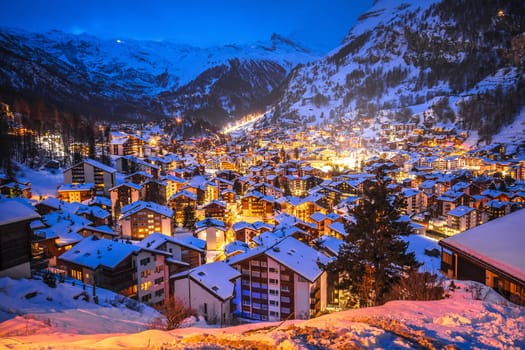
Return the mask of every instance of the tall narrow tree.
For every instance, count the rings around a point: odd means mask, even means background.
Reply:
[[[404,271],[418,268],[420,264],[416,261],[414,253],[407,253],[408,243],[401,239],[401,236],[411,233],[408,224],[399,220],[401,206],[398,199],[388,194],[386,183],[382,180],[379,180],[372,185],[365,189],[363,199],[353,212],[355,220],[347,224],[345,228],[347,235],[337,258],[324,267],[329,271],[340,274],[339,289],[348,290],[350,297],[348,303],[348,307],[359,307],[379,305],[384,302],[393,284],[397,282]]]

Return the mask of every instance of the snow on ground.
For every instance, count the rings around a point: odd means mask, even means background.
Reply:
[[[52,171],[48,170],[36,170],[21,164],[16,164],[20,167],[16,174],[17,180],[20,182],[30,182],[32,194],[34,199],[38,199],[50,196],[53,197],[57,197],[57,188],[64,183],[63,169],[57,169]]]
[[[283,323],[258,323],[225,328],[184,328],[167,332],[152,330],[131,334],[125,334],[148,317],[132,318],[130,313],[123,314],[106,312],[102,313],[100,308],[79,302],[79,309],[73,312],[81,319],[75,322],[71,313],[68,317],[72,323],[66,327],[52,318],[50,322],[42,321],[42,317],[50,317],[50,313],[20,316],[0,324],[0,348],[11,349],[61,349],[65,348],[86,349],[127,349],[131,348],[166,349],[322,349],[381,348],[385,349],[442,348],[449,346],[462,349],[519,349],[525,347],[525,309],[509,303],[491,289],[474,282],[456,282],[457,289],[446,291],[450,295],[444,300],[423,302],[407,301],[389,302],[383,306],[345,311],[331,314],[307,321],[287,321]],[[27,287],[24,281],[19,288],[13,280],[0,279],[1,285],[0,293],[6,295],[6,287],[21,292],[33,289]],[[17,306],[28,303],[22,296],[13,297],[10,303]],[[85,329],[102,328],[101,334],[80,334]],[[55,302],[48,302],[58,310],[66,311]],[[41,298],[38,304],[45,303],[46,298]],[[4,295],[0,302],[5,309]],[[43,288],[42,296],[50,293]],[[95,314],[100,314],[100,319],[95,318]]]
[[[91,287],[87,287],[85,292],[78,281],[74,287],[69,279],[64,283],[57,283],[57,288],[50,288],[42,280],[32,279],[14,280],[3,276],[0,280],[0,322],[0,337],[52,333],[92,334],[97,333],[132,333],[146,330],[146,325],[160,315],[157,311],[144,305],[128,299],[104,289],[97,288],[96,293],[99,300],[99,305],[93,301],[93,292]],[[87,294],[88,301],[83,300],[82,292]],[[36,295],[32,296],[35,291]]]
[[[439,253],[441,250],[437,241],[429,237],[420,235],[413,234],[402,238],[409,243],[407,250],[409,252],[414,252],[417,260],[424,264],[420,267],[420,271],[425,272],[435,273],[439,273],[440,265],[440,256],[430,256],[425,253],[425,249],[429,251],[433,249],[438,249]]]
[[[522,108],[519,115],[516,116],[514,122],[502,128],[491,140],[495,143],[499,142],[506,143],[519,143],[525,141],[525,108]]]

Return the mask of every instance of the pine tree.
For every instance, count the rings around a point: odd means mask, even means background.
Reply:
[[[195,215],[195,211],[193,207],[189,205],[188,205],[184,207],[183,214],[183,227],[188,228],[192,228],[196,221]]]
[[[399,221],[401,204],[398,199],[389,195],[385,181],[379,180],[364,191],[364,198],[354,211],[355,221],[347,224],[345,228],[347,235],[337,258],[324,267],[329,271],[340,275],[339,289],[347,289],[351,297],[347,306],[352,307],[361,307],[378,305],[383,303],[392,287],[399,279],[404,272],[416,269],[420,264],[416,261],[414,253],[407,253],[408,243],[402,240],[401,236],[411,234],[408,223]]]

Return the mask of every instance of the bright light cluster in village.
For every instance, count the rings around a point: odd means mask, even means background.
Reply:
[[[30,276],[30,268],[47,267],[60,276],[76,279],[78,283],[108,289],[151,305],[161,304],[171,295],[181,299],[212,323],[227,325],[236,317],[266,321],[312,318],[328,310],[341,310],[346,302],[344,293],[335,287],[334,278],[319,266],[335,256],[346,235],[344,222],[351,220],[353,208],[360,202],[364,187],[370,185],[381,172],[387,175],[389,192],[406,199],[401,210],[414,233],[436,240],[454,235],[518,211],[525,204],[525,159],[513,157],[518,150],[500,143],[482,147],[465,148],[466,133],[440,127],[416,127],[414,123],[381,124],[365,118],[350,127],[328,125],[282,129],[278,125],[254,126],[258,119],[254,118],[221,134],[213,134],[182,140],[171,139],[158,124],[101,124],[99,128],[108,130],[109,138],[97,141],[97,154],[108,153],[114,166],[87,158],[65,169],[55,170],[57,162],[49,162],[42,168],[49,172],[63,172],[63,183],[51,192],[33,192],[30,182],[3,184],[2,191],[8,196],[28,199],[2,202],[3,207],[20,207],[20,224],[30,221],[31,255],[9,270],[21,276]],[[461,277],[457,260],[463,252],[452,243],[440,251],[442,274],[452,278]],[[523,297],[523,288],[494,271],[487,283],[508,296]],[[48,149],[57,160],[64,150],[52,147],[53,137],[48,137]],[[33,202],[35,211],[27,208]]]

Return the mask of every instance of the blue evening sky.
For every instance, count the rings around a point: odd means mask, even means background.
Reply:
[[[274,32],[301,42],[307,46],[330,50],[338,45],[361,14],[367,11],[372,5],[373,0],[165,0],[1,0],[0,25],[25,29],[29,31],[40,32],[57,29],[76,34],[85,32],[93,35],[114,39],[128,39],[167,40],[201,46],[219,45],[232,43],[241,44],[258,40],[268,40]]]

